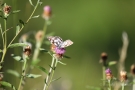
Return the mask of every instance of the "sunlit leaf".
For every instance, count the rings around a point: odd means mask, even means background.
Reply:
[[[28,46],[28,44],[26,43],[13,43],[15,44],[11,44],[11,45],[7,47],[10,48],[18,47],[21,46],[19,47]]]
[[[11,12],[14,14],[20,12],[22,10],[16,10]]]
[[[32,61],[31,65],[36,66],[40,61],[40,59],[35,59],[37,60],[32,60]]]
[[[0,49],[0,52],[2,52],[4,51]]]
[[[34,6],[31,0],[29,0],[30,4],[33,6]]]
[[[20,62],[24,62],[23,58],[21,56],[17,56],[13,54],[10,55],[15,59],[15,60]]]
[[[47,70],[43,67],[39,66],[36,67],[39,68],[39,69],[47,74],[49,74]]]
[[[38,16],[34,16],[31,18],[37,18],[41,15],[36,15]]]
[[[63,65],[67,65],[66,64],[60,61],[57,62],[61,64]]]
[[[26,77],[31,78],[37,78],[41,76],[42,75],[30,74],[26,74]]]
[[[0,81],[0,84],[6,87],[9,87],[13,89],[13,90],[17,90],[13,85],[8,82],[2,81]]]
[[[52,81],[52,82],[55,81],[59,80],[61,77],[58,78],[53,80]]]
[[[23,20],[22,22],[21,18],[19,21],[23,26],[25,24]]]
[[[8,73],[17,77],[20,77],[20,75],[17,71],[9,69],[8,71],[7,69],[7,73]]]
[[[110,66],[117,64],[117,61],[111,61],[107,64]]]
[[[43,48],[40,48],[40,51],[43,52],[47,52],[49,51]]]
[[[71,59],[69,56],[63,55],[64,58]]]
[[[16,27],[16,35],[17,35],[20,29],[20,26],[18,24]]]

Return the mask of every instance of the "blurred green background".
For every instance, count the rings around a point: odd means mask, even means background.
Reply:
[[[85,86],[101,86],[102,80],[102,66],[103,65],[99,64],[100,54],[103,52],[107,52],[108,56],[108,61],[115,60],[119,60],[119,55],[118,51],[122,45],[122,31],[126,31],[129,37],[129,44],[126,61],[125,65],[128,72],[130,71],[130,65],[135,63],[135,35],[135,0],[42,0],[43,4],[37,9],[34,15],[42,15],[43,11],[43,7],[46,5],[50,5],[52,9],[52,23],[47,29],[47,33],[54,32],[56,33],[54,34],[61,37],[65,40],[70,39],[74,42],[73,46],[67,47],[66,55],[70,56],[72,59],[63,59],[62,62],[66,63],[66,66],[59,64],[55,73],[54,78],[62,77],[59,81],[53,82],[51,90],[88,90]],[[21,12],[12,15],[8,18],[8,22],[7,27],[9,28],[17,25],[19,19],[26,21],[34,8],[29,4],[29,0],[2,0],[12,7],[12,10],[21,10]],[[15,49],[10,49],[6,57],[4,70],[13,69],[17,70],[21,73],[21,66],[22,64],[15,61],[11,58],[10,54],[15,53],[21,55],[22,51],[19,47]],[[35,68],[32,73],[41,73],[42,77],[35,79],[28,79],[26,86],[24,90],[42,90],[44,83],[44,79],[46,75],[39,70]],[[44,23],[44,18],[40,17],[36,19],[31,19],[22,32],[15,41],[17,43],[22,34],[26,33],[30,31],[35,31],[42,30]],[[47,54],[41,54],[39,59],[43,60],[38,64],[49,69],[49,65],[51,62],[51,57]],[[5,78],[4,79],[12,83],[17,87],[18,85],[19,79],[16,79],[14,76],[5,74]],[[13,30],[8,31],[8,42],[12,39],[14,35],[15,29],[11,29]],[[111,67],[115,77],[117,74],[117,65]],[[49,46],[44,45],[43,48],[49,49]],[[35,4],[37,0],[33,0],[33,4]],[[2,19],[0,19],[0,22],[4,23]]]

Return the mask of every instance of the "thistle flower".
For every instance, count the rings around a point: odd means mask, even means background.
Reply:
[[[131,68],[130,71],[132,75],[135,75],[135,64],[133,64],[132,66],[131,64]]]
[[[36,33],[35,38],[38,43],[39,40],[40,42],[43,36],[43,33],[45,33],[41,30],[40,30]]]
[[[105,72],[106,74],[106,78],[107,80],[111,80],[113,76],[111,71],[108,67],[108,70],[107,68]]]
[[[23,51],[24,53],[24,55],[29,56],[30,56],[31,52],[31,50],[32,46],[29,42],[28,45],[24,47]]]
[[[6,2],[3,7],[4,18],[5,16],[7,18],[9,14],[11,11],[11,6],[7,5],[6,6]]]
[[[42,17],[46,20],[49,20],[51,16],[52,12],[51,7],[47,5],[48,6],[45,6],[43,10],[44,10]]]
[[[101,56],[100,63],[103,63],[104,67],[106,65],[106,61],[108,57],[107,53],[103,52],[102,51]]]
[[[127,79],[127,72],[125,71],[121,71],[120,74],[120,80],[121,82],[125,82]]]

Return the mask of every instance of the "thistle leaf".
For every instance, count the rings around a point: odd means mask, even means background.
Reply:
[[[63,65],[67,65],[66,64],[60,61],[57,62],[61,64]]]
[[[47,52],[49,51],[43,48],[40,48],[40,51],[43,52]]]
[[[21,47],[29,45],[26,43],[15,43],[8,46],[8,48],[20,47],[19,46]]]
[[[57,78],[51,81],[52,82],[59,80],[61,77]]]
[[[20,77],[20,75],[17,71],[9,69],[8,71],[7,69],[7,73],[8,73],[17,77]]]
[[[9,87],[13,89],[13,90],[17,90],[13,85],[8,82],[2,81],[0,81],[0,84],[6,87]]]
[[[23,26],[25,24],[23,20],[22,22],[21,18],[19,21]]]
[[[11,55],[15,60],[20,62],[24,62],[23,58],[20,56],[16,56],[18,55],[11,54]]]
[[[49,73],[44,67],[38,66],[36,67],[39,68],[39,69],[47,74],[49,74]]]
[[[63,56],[64,58],[71,59],[71,57],[64,55]]]
[[[108,64],[108,66],[111,66],[117,64],[117,61],[110,61]]]
[[[16,10],[11,12],[14,14],[20,12],[22,10]]]
[[[30,4],[33,6],[34,6],[31,0],[29,0]]]
[[[31,78],[37,78],[41,76],[42,75],[31,74],[27,74],[26,77]]]
[[[41,15],[36,15],[38,16],[34,16],[31,18],[37,18]]]

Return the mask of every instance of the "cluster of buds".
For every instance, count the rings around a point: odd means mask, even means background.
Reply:
[[[132,66],[131,64],[131,68],[130,71],[133,76],[135,76],[135,64],[133,64]]]
[[[5,17],[6,19],[11,11],[11,6],[7,5],[6,6],[6,2],[3,7],[4,18]]]
[[[49,20],[51,16],[52,12],[51,7],[49,6],[45,6],[43,10],[45,11],[43,12],[42,16],[45,20]]]
[[[107,53],[103,52],[102,54],[101,52],[101,56],[100,63],[103,63],[103,66],[106,66],[106,61],[108,57]]]
[[[106,78],[107,80],[111,80],[113,77],[111,70],[108,68],[108,70],[107,68],[105,72],[106,74]]]
[[[60,48],[56,46],[53,44],[51,46],[51,50],[54,54],[55,52],[55,57],[58,57],[56,58],[61,59],[63,56],[66,50],[64,49],[66,48]]]
[[[43,33],[45,33],[41,30],[40,30],[36,33],[35,38],[37,42],[41,41],[42,37],[43,39]]]
[[[121,82],[125,82],[127,79],[127,72],[123,71],[121,71],[120,74],[120,80]]]
[[[29,44],[23,48],[23,52],[25,56],[30,56],[31,52],[32,45],[30,44]]]

